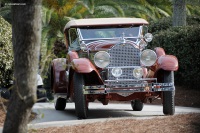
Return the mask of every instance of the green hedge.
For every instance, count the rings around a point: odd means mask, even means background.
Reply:
[[[9,85],[9,79],[10,81],[13,75],[13,60],[12,43],[12,32],[11,25],[0,16],[0,87],[5,87]]]
[[[172,27],[172,19],[171,17],[168,17],[155,21],[150,22],[149,31],[151,33],[156,34],[161,31],[166,30],[167,30],[167,29]],[[199,25],[200,23],[200,17],[198,16],[188,16],[187,19],[187,24],[188,26],[195,25]]]
[[[195,25],[183,27],[172,27],[162,31],[157,31],[153,32],[156,33],[152,42],[149,46],[154,47],[159,46],[164,48],[167,54],[171,54],[176,56],[178,58],[179,62],[179,69],[175,74],[175,81],[177,85],[185,86],[185,87],[189,88],[198,89],[200,85],[200,35],[199,33],[200,29],[200,25],[196,25],[196,23],[195,24]],[[195,21],[189,21],[191,22],[197,22]]]

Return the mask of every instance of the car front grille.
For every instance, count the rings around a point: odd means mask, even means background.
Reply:
[[[134,78],[132,73],[133,73],[133,66],[140,66],[140,51],[139,49],[134,47],[134,46],[129,44],[123,45],[119,44],[121,45],[116,45],[107,52],[110,54],[110,63],[108,67],[108,68],[111,67],[118,67],[122,68],[123,73],[121,77],[118,79],[132,79]],[[108,74],[108,78],[109,80],[113,80],[116,79],[116,78],[112,76],[111,72],[111,68],[110,68]],[[131,66],[132,68],[130,68]]]

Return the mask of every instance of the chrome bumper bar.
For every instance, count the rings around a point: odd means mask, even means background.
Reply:
[[[153,92],[170,91],[174,91],[175,89],[174,83],[141,83],[143,84],[139,83],[141,84],[132,84],[126,85],[114,86],[104,85],[88,86],[83,86],[84,94],[100,94],[117,93],[126,93],[143,92]]]

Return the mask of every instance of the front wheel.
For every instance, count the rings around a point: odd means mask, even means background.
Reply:
[[[175,99],[174,101],[175,97],[174,99],[175,95],[175,91],[164,91],[163,94],[163,113],[166,115],[174,115],[175,111]],[[174,83],[174,75],[173,71],[164,71],[164,83]]]
[[[80,119],[85,119],[87,118],[88,110],[88,105],[86,99],[86,97],[83,92],[84,81],[83,74],[77,73],[75,71],[73,79],[74,93],[75,108],[77,117]]]

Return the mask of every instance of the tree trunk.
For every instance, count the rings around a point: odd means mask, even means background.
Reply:
[[[174,0],[173,7],[173,26],[186,26],[186,0]]]
[[[32,106],[33,106],[36,100],[36,91],[38,64],[40,47],[41,37],[41,0],[28,0],[30,1],[22,0],[13,0],[12,7],[12,38],[14,54],[14,85],[11,96],[9,104],[7,111],[6,119],[4,124],[3,133],[27,133],[28,129],[27,125],[29,121],[29,117],[31,113]]]

